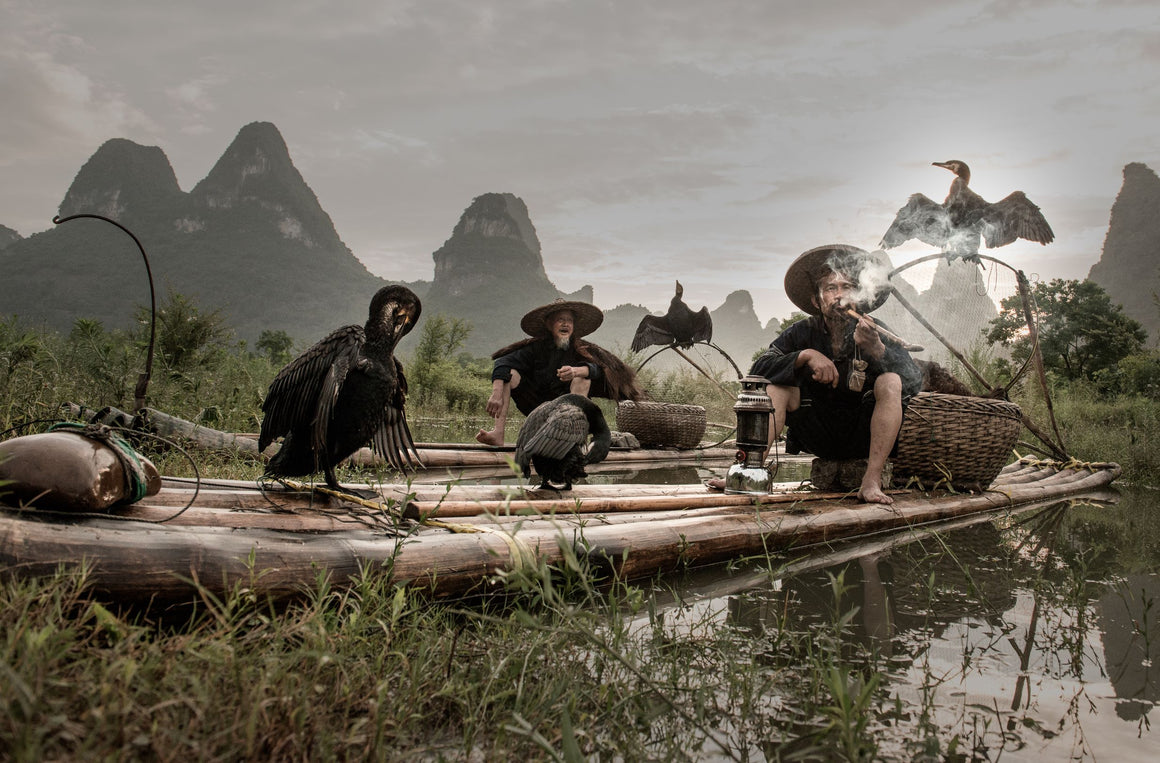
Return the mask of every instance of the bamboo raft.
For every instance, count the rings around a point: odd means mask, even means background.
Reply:
[[[326,577],[332,587],[347,586],[365,570],[385,569],[397,584],[422,588],[439,597],[488,592],[500,571],[560,562],[571,552],[626,580],[758,554],[801,550],[811,546],[914,528],[1096,491],[1109,485],[1121,472],[1117,464],[1058,465],[1023,459],[1007,466],[987,492],[967,494],[894,490],[893,506],[860,505],[851,495],[804,489],[800,483],[781,483],[777,491],[763,496],[723,494],[699,485],[578,485],[570,492],[525,490],[519,486],[483,485],[396,484],[373,486],[383,501],[358,501],[277,487],[263,491],[252,483],[166,479],[160,492],[107,516],[0,507],[0,575],[11,577],[49,576],[59,569],[88,564],[93,593],[114,601],[186,602],[208,592],[219,597],[241,587],[279,600],[299,596]]]

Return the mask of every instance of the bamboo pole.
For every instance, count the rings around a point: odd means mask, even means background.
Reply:
[[[1037,321],[1031,307],[1032,302],[1029,285],[1024,272],[1020,270],[1017,274],[1017,283],[1021,298],[1030,340],[1034,365],[1043,394],[1048,415],[1057,440],[1053,441],[1029,423],[1029,419],[1025,415],[1024,423],[1052,452],[1057,457],[1067,459],[1066,447],[1057,426],[1038,339]]]

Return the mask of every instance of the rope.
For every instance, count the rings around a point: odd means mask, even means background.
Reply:
[[[510,533],[495,528],[457,523],[446,522],[434,519],[420,518],[419,523],[426,526],[442,529],[455,533],[488,533],[498,535],[508,546],[513,571],[534,568],[536,561],[535,551],[523,540]],[[352,502],[369,508],[391,513],[390,507],[383,503],[369,500],[345,491],[338,491],[325,487],[310,485],[279,477],[278,481],[293,490],[304,492],[311,490]]]
[[[135,503],[147,495],[148,480],[145,469],[137,453],[132,446],[109,426],[101,424],[87,424],[65,421],[52,425],[47,431],[61,431],[74,433],[91,440],[102,443],[111,449],[117,457],[123,468],[128,496],[123,502]]]
[[[1073,457],[1066,460],[1053,459],[1049,458],[1042,459],[1031,456],[1020,456],[1016,450],[1015,455],[1019,456],[1017,463],[1040,468],[1047,467],[1063,470],[1079,470],[1084,469],[1093,472],[1107,468],[1106,462],[1098,462],[1082,461]]]
[[[450,523],[432,519],[421,520],[422,524],[447,530],[454,533],[488,533],[499,536],[509,547],[509,557],[512,563],[512,570],[522,570],[534,568],[536,561],[535,551],[522,539],[518,537],[513,533],[508,533],[496,528],[458,523]]]

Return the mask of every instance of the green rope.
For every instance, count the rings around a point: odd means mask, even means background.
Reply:
[[[110,427],[98,424],[85,424],[77,422],[60,422],[50,427],[48,431],[60,431],[71,432],[103,444],[111,448],[123,467],[128,498],[119,503],[135,503],[146,496],[148,487],[148,477],[139,456],[133,447]]]

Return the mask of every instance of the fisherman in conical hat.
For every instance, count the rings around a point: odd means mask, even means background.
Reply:
[[[791,263],[785,277],[785,291],[794,304],[810,316],[788,327],[753,364],[750,373],[768,379],[767,391],[773,404],[772,439],[776,440],[785,424],[789,425],[786,448],[789,453],[808,452],[826,460],[867,459],[867,465],[858,493],[862,502],[888,504],[894,502],[882,489],[882,470],[898,439],[906,402],[922,388],[922,373],[905,348],[884,342],[873,319],[865,315],[881,306],[889,294],[888,261],[856,247],[837,244],[810,249]]]
[[[559,300],[530,310],[521,320],[521,327],[528,337],[493,353],[492,392],[486,404],[486,412],[496,420],[492,430],[480,429],[476,436],[477,442],[502,447],[510,400],[514,400],[519,410],[526,415],[543,403],[569,393],[620,400],[624,399],[639,400],[644,394],[636,383],[635,372],[613,354],[581,338],[596,331],[603,321],[603,313],[591,303]]]

